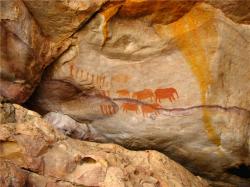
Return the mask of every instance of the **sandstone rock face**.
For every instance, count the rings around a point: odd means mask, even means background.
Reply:
[[[147,187],[171,186],[202,187],[209,187],[208,183],[199,177],[194,176],[189,172],[178,164],[159,153],[155,151],[130,151],[114,144],[100,144],[75,140],[67,137],[57,131],[39,117],[39,115],[31,111],[25,109],[17,105],[11,105],[5,104],[1,106],[1,112],[5,116],[12,114],[12,118],[2,117],[0,127],[0,183],[1,187],[13,186],[17,187],[24,186],[33,186],[46,187],[50,186],[59,187],[84,186],[129,187],[134,187],[138,186]]]
[[[218,8],[222,10],[226,15],[228,17],[234,21],[240,23],[249,24],[250,22],[250,12],[249,14],[250,5],[249,0],[229,0],[225,1],[215,0],[206,0],[204,1],[212,5],[216,8]]]
[[[12,102],[21,103],[25,102],[31,94],[39,81],[42,73],[46,66],[60,55],[63,51],[67,49],[73,39],[69,37],[92,16],[101,6],[106,1],[94,1],[90,0],[82,1],[38,1],[4,0],[0,1],[1,9],[1,20],[0,29],[1,33],[0,42],[1,43],[0,70],[1,79],[0,82],[1,86],[0,91],[1,100],[7,100]]]
[[[42,32],[46,34],[51,40],[56,41],[60,41],[65,39],[71,36],[75,32],[83,25],[84,25],[89,18],[97,11],[98,11],[107,0],[83,0],[79,1],[69,0],[57,1],[53,0],[37,1],[24,0],[25,4],[36,20],[41,28]]]
[[[35,86],[40,79],[41,73],[46,66],[69,45],[67,42],[56,43],[52,42],[44,36],[36,22],[22,1],[18,0],[9,1],[5,0],[0,2],[1,12],[0,32],[1,34],[0,40],[1,46],[0,55],[0,72],[1,78],[0,82],[1,86],[0,91],[1,100],[6,100],[19,103],[24,102],[31,94]]]
[[[249,186],[249,175],[233,172],[236,168],[249,168],[250,162],[250,83],[250,40],[249,11],[250,2],[246,0],[239,1],[231,0],[225,1],[209,0],[179,1],[173,0],[163,1],[139,0],[109,1],[103,0],[63,1],[44,1],[38,2],[25,0],[23,1],[2,1],[1,22],[1,97],[16,102],[24,102],[31,93],[38,82],[41,74],[46,65],[55,60],[53,64],[48,67],[36,92],[30,100],[29,105],[42,114],[46,114],[44,118],[66,134],[76,138],[102,142],[113,142],[134,149],[155,149],[161,151],[182,164],[195,173],[213,180],[225,181],[240,186]],[[0,114],[7,120],[14,119],[6,114]],[[4,111],[13,111],[8,106]]]
[[[213,179],[219,179],[244,186],[248,186],[250,180],[227,173],[229,168],[241,165],[249,165],[250,161],[249,151],[250,95],[249,74],[250,68],[249,64],[250,52],[249,42],[250,34],[250,26],[238,24],[229,19],[219,10],[205,3],[197,3],[189,6],[188,12],[179,19],[166,22],[152,19],[152,12],[141,13],[135,14],[133,19],[122,12],[123,8],[116,10],[118,5],[111,6],[98,13],[84,28],[74,35],[75,40],[72,44],[47,71],[39,88],[33,100],[42,112],[56,111],[70,116],[76,120],[82,122],[88,121],[88,126],[91,130],[91,137],[93,141],[108,142],[114,142],[130,148],[141,149],[157,149],[167,154],[193,171]],[[106,16],[112,12],[112,19]]]

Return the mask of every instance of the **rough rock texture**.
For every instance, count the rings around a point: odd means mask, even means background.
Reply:
[[[200,1],[152,0],[96,1],[30,1],[0,1],[4,6],[1,16],[2,33],[1,42],[1,62],[1,97],[17,102],[23,102],[30,94],[38,81],[44,67],[56,58],[55,62],[46,69],[42,82],[28,104],[42,114],[46,114],[45,119],[72,137],[102,142],[114,142],[133,149],[155,149],[161,151],[188,168],[195,173],[213,180],[225,181],[240,186],[249,186],[249,175],[233,171],[239,168],[249,168],[250,162],[250,73],[250,51],[249,0],[210,0]],[[18,36],[18,40],[12,39]]]
[[[218,8],[222,10],[226,15],[228,17],[234,21],[239,23],[250,24],[250,5],[249,0],[228,0],[224,1],[218,0],[206,0],[204,1],[212,5],[216,8]]]
[[[101,6],[106,1],[102,0],[94,1],[90,0],[80,1],[38,1],[4,0],[0,1],[1,14],[0,31],[1,35],[0,40],[1,47],[0,54],[0,82],[1,86],[0,91],[1,100],[7,100],[12,102],[21,103],[25,102],[32,92],[39,81],[42,73],[46,66],[58,57],[70,45],[72,38],[69,37],[94,14]]]
[[[98,11],[107,0],[80,0],[82,1],[68,0],[54,1],[48,0],[38,1],[24,0],[24,2],[27,7],[36,20],[42,31],[47,36],[54,41],[60,41],[65,39],[69,37],[88,21],[95,12]]]
[[[199,177],[194,176],[180,165],[169,159],[162,154],[155,151],[130,151],[114,144],[100,144],[76,140],[69,138],[58,132],[40,118],[38,114],[23,108],[18,105],[13,105],[5,104],[1,106],[1,114],[13,117],[5,117],[1,116],[0,133],[0,187],[12,186],[16,187],[25,186],[37,186],[42,187],[55,186],[53,187],[90,186],[123,187],[128,186],[134,187],[138,186],[147,187],[166,187],[170,186],[191,187],[209,187],[208,183]]]
[[[205,3],[193,3],[192,5],[188,4],[187,12],[179,19],[164,21],[169,14],[158,16],[158,20],[153,19],[152,15],[159,9],[147,9],[137,14],[131,12],[126,16],[126,11],[136,10],[125,6],[117,5],[109,6],[95,15],[87,25],[74,35],[75,39],[73,43],[47,71],[39,88],[32,101],[39,111],[45,113],[52,111],[66,114],[80,122],[88,122],[87,139],[102,142],[114,142],[130,148],[139,149],[156,149],[162,151],[194,172],[210,178],[229,182],[243,186],[249,186],[249,179],[231,174],[228,169],[241,165],[249,166],[250,162],[249,128],[250,124],[250,60],[250,29],[248,25],[238,24],[229,19],[219,10]],[[137,9],[142,11],[142,7]]]

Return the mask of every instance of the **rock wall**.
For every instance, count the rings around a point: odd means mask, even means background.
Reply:
[[[157,149],[182,164],[193,172],[213,180],[223,181],[241,186],[249,186],[249,176],[228,172],[240,166],[250,167],[250,138],[249,134],[250,118],[250,41],[249,12],[250,4],[248,0],[236,1],[232,0],[224,1],[207,0],[181,1],[172,0],[166,1],[157,0],[153,2],[149,0],[104,1],[43,1],[26,1],[2,1],[1,25],[3,29],[1,40],[1,69],[1,97],[5,100],[22,103],[29,97],[37,84],[45,67],[53,62],[46,70],[38,87],[29,101],[28,106],[42,114],[46,114],[45,119],[64,132],[75,138],[101,142],[113,142],[132,149]]]
[[[180,165],[169,159],[165,156],[155,151],[129,151],[117,145],[111,144],[100,144],[75,140],[65,136],[54,129],[42,119],[38,114],[23,108],[18,105],[9,105],[5,104],[1,106],[1,113],[11,117],[1,117],[0,134],[0,183],[1,187],[14,186],[37,186],[41,187],[54,186],[58,187],[89,186],[122,187],[129,186],[134,187],[139,186],[148,187],[171,186],[184,186],[205,187],[209,186],[207,182],[201,178],[194,176]]]

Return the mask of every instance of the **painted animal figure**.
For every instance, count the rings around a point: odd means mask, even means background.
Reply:
[[[162,89],[156,89],[155,92],[155,101],[157,102],[161,102],[161,99],[168,99],[171,101],[169,102],[173,102],[176,98],[175,97],[176,94],[177,98],[179,97],[177,92],[175,88],[164,88]]]
[[[136,92],[133,93],[132,98],[138,99],[139,100],[143,100],[148,98],[152,99],[150,100],[153,101],[154,95],[153,91],[150,89],[144,89],[144,90]]]
[[[144,117],[147,116],[148,113],[154,113],[156,115],[160,114],[159,111],[160,107],[161,108],[163,107],[161,106],[157,103],[153,103],[155,104],[145,104],[141,105],[141,109]]]
[[[139,108],[137,104],[133,103],[123,103],[122,106],[124,112],[131,111],[135,111],[137,113]]]
[[[128,90],[124,89],[120,90],[119,90],[115,93],[117,93],[119,97],[128,97],[129,99],[130,95],[130,92]]]
[[[104,105],[100,105],[100,108],[103,114],[106,115],[111,115],[115,113],[116,112],[114,107],[111,105],[106,105],[102,104]]]

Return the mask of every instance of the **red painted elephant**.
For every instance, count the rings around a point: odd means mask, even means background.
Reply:
[[[171,101],[169,102],[173,102],[176,98],[175,97],[176,94],[177,98],[179,97],[177,92],[175,88],[163,88],[161,89],[156,89],[155,92],[155,101],[157,102],[161,102],[161,99],[168,99]]]

